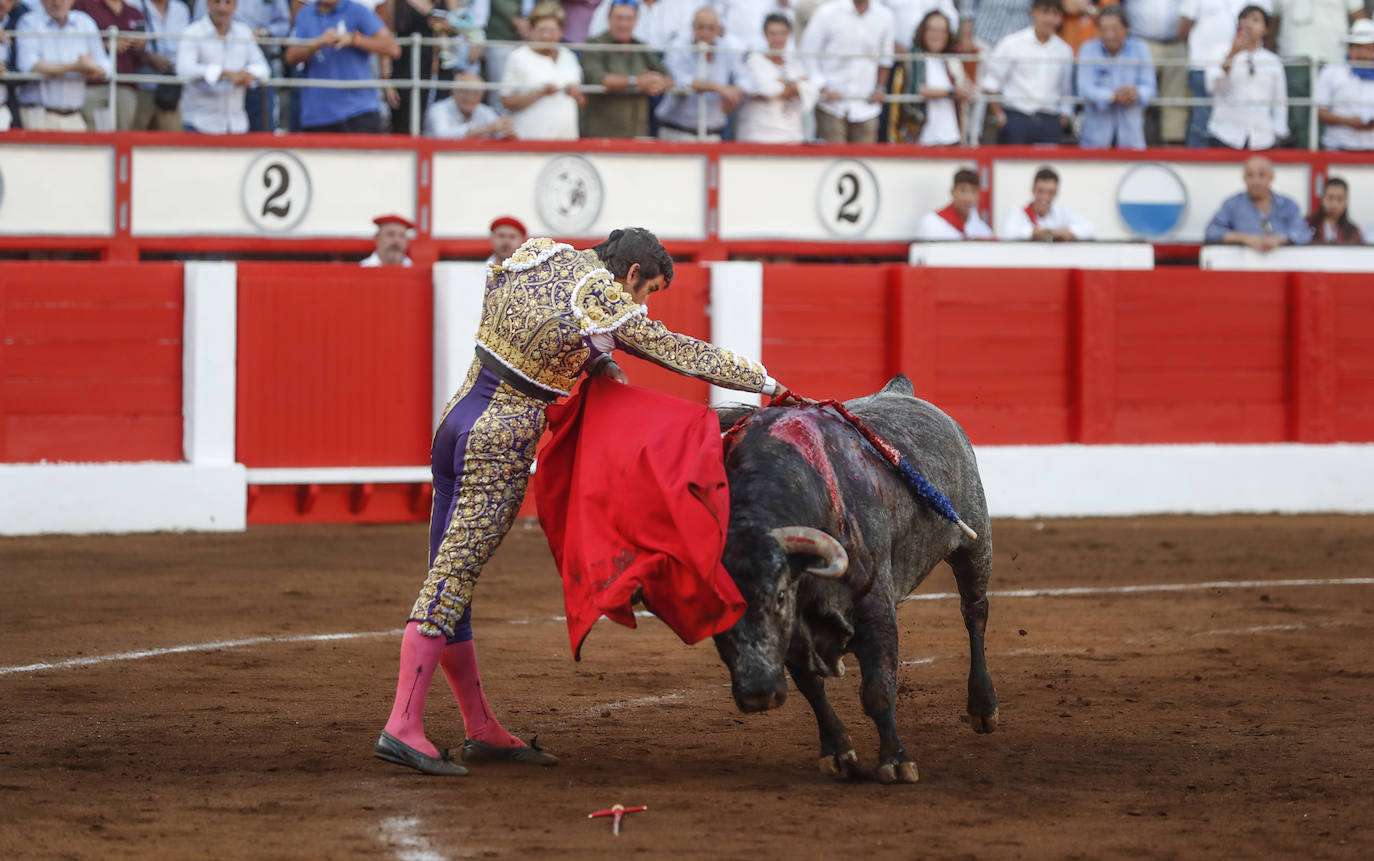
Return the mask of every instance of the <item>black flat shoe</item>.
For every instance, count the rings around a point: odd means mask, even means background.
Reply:
[[[464,776],[469,771],[454,761],[447,750],[442,750],[439,757],[433,757],[411,747],[398,739],[383,731],[374,747],[374,754],[377,758],[396,764],[412,768],[425,774],[445,776]]]
[[[495,745],[470,738],[465,738],[460,748],[460,757],[464,763],[472,764],[498,762],[512,762],[531,765],[552,766],[557,764],[558,760],[556,756],[536,745],[537,735],[528,746],[516,747]]]

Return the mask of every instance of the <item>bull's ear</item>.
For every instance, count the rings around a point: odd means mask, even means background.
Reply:
[[[879,394],[884,395],[898,395],[915,397],[914,386],[910,379],[903,374],[900,373],[895,376],[880,390]]]

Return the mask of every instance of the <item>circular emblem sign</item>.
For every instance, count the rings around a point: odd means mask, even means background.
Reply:
[[[1117,188],[1116,199],[1119,214],[1124,224],[1133,235],[1151,238],[1163,236],[1174,230],[1183,220],[1188,204],[1188,196],[1186,187],[1176,172],[1166,165],[1154,163],[1136,165],[1126,172]]]
[[[856,160],[838,160],[830,164],[821,177],[817,192],[818,215],[822,223],[830,232],[840,236],[851,237],[861,236],[866,233],[876,217],[879,201],[879,189],[875,178],[868,165]]]
[[[554,235],[579,235],[592,226],[599,217],[604,200],[603,184],[597,170],[586,158],[576,155],[561,155],[550,160],[541,170],[536,182],[535,197],[536,210],[541,219]]]
[[[262,153],[251,162],[244,175],[241,191],[242,203],[248,219],[259,230],[276,233],[291,231],[301,222],[309,208],[311,201],[311,184],[308,172],[299,159],[289,152],[277,150]]]

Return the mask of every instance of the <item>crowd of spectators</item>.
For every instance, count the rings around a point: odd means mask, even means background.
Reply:
[[[361,0],[0,0],[0,28],[25,35],[0,35],[0,69],[39,77],[0,86],[0,124],[52,130],[123,129],[228,133],[265,130],[424,133],[440,137],[644,137],[949,145],[973,140],[1130,148],[1174,144],[1251,149],[1308,145],[1309,107],[1288,100],[1312,97],[1322,129],[1322,147],[1374,150],[1374,27],[1361,0],[958,0],[798,0]],[[107,83],[111,75],[174,75],[180,80]],[[416,67],[428,86],[414,102],[407,82]],[[265,80],[329,81],[279,90]],[[411,54],[413,35],[440,40]],[[102,33],[112,26],[123,34],[111,46]],[[1192,95],[1195,105],[1156,104]]]

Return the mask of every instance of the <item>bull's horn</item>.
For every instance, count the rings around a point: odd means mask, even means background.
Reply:
[[[826,564],[821,567],[814,567],[805,569],[811,574],[828,579],[839,579],[845,575],[849,563],[847,553],[839,542],[827,533],[811,527],[799,526],[791,526],[771,529],[768,534],[776,540],[787,553],[805,554],[820,557]]]

